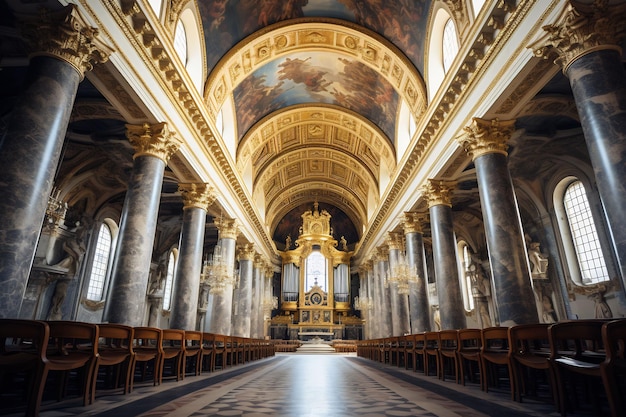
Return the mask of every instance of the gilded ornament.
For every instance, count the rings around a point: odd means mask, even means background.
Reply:
[[[507,156],[508,143],[515,129],[515,120],[501,121],[497,119],[489,120],[474,118],[472,124],[464,128],[465,135],[457,140],[473,160],[480,156],[491,153],[499,153]]]
[[[212,205],[216,198],[215,189],[206,183],[181,183],[179,186],[179,192],[181,193],[183,200],[184,208],[199,208],[206,211],[210,205]]]
[[[146,123],[142,125],[126,125],[127,129],[127,136],[131,144],[135,150],[134,158],[147,155],[156,157],[162,160],[167,164],[170,157],[177,152],[181,144],[179,140],[175,138],[173,132],[169,131],[166,123],[160,123],[151,125]]]

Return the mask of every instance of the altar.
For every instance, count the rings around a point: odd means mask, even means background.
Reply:
[[[333,340],[335,335],[331,332],[317,331],[299,331],[298,334],[298,339],[302,341],[311,341],[316,340],[325,341],[329,341]]]

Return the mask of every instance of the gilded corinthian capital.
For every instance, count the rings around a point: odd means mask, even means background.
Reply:
[[[388,232],[387,238],[386,239],[386,243],[390,251],[391,250],[402,250],[403,248],[403,242],[402,237],[400,233],[394,232]]]
[[[254,262],[256,253],[254,248],[254,244],[250,243],[246,243],[246,244],[237,247],[237,258],[239,261],[248,260]]]
[[[167,123],[160,123],[152,125],[146,123],[142,125],[126,125],[127,129],[127,136],[135,151],[133,158],[146,155],[157,157],[167,163],[172,155],[178,151],[181,143],[167,127]]]
[[[416,233],[423,234],[423,229],[422,224],[428,221],[428,215],[425,213],[405,212],[403,215],[403,221],[402,225],[405,235],[409,233]]]
[[[422,188],[424,195],[428,202],[428,208],[432,207],[436,205],[443,205],[451,207],[452,205],[451,199],[453,190],[456,186],[456,182],[452,181],[448,181],[429,179]]]
[[[566,72],[569,65],[578,58],[588,53],[600,50],[613,49],[621,52],[620,44],[626,33],[626,3],[610,5],[608,0],[598,0],[591,3],[570,2],[556,23],[542,27],[548,33],[541,39],[530,46],[536,56],[546,58],[556,55],[555,63]]]
[[[94,64],[107,62],[112,49],[98,39],[99,33],[98,29],[88,26],[78,12],[74,5],[69,5],[60,11],[52,12],[43,8],[37,19],[30,16],[22,16],[21,31],[24,38],[32,51],[30,56],[52,56],[67,62],[74,67],[82,79],[85,73],[93,68]]]
[[[473,118],[472,123],[464,128],[465,135],[458,139],[459,143],[473,160],[482,155],[493,153],[499,153],[507,156],[508,143],[515,129],[514,125],[516,121],[499,121],[498,119],[488,120],[477,118]]]
[[[211,204],[215,201],[216,195],[213,187],[205,183],[180,183],[178,189],[182,196],[184,208],[199,208],[206,211]]]
[[[219,237],[225,239],[236,239],[239,232],[238,227],[238,223],[236,219],[228,219],[220,218],[215,220],[215,224],[219,232]]]

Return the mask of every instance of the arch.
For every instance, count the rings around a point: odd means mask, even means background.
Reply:
[[[425,75],[428,92],[428,97],[434,97],[437,91],[441,85],[445,77],[446,72],[444,68],[443,44],[444,40],[444,31],[446,23],[452,18],[449,12],[443,3],[433,5],[432,15],[428,31],[429,36],[426,43],[427,55],[425,71]]]
[[[206,77],[206,56],[204,40],[201,27],[199,15],[197,8],[196,2],[188,2],[179,15],[179,19],[182,23],[184,27],[186,35],[187,53],[187,57],[186,62],[183,62],[194,85],[199,92],[203,92],[203,84]]]

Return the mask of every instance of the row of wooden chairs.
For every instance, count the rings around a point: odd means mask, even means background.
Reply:
[[[108,323],[97,324],[71,321],[45,321],[18,319],[0,319],[0,401],[8,403],[15,391],[15,385],[23,380],[23,401],[13,401],[18,408],[25,408],[25,416],[38,416],[46,385],[57,388],[57,402],[65,397],[70,376],[75,376],[75,384],[80,391],[85,406],[94,402],[97,387],[110,386],[126,394],[132,392],[135,381],[144,381],[149,373],[154,386],[160,384],[165,376],[180,381],[187,375],[199,375],[204,371],[212,372],[219,368],[241,364],[274,355],[274,347],[267,340],[222,335],[197,331],[190,331],[149,327],[137,327]],[[48,376],[51,371],[57,371],[58,382],[55,387]]]
[[[581,387],[592,389],[588,397],[594,399],[594,410],[600,413],[602,405],[596,401],[602,397],[602,387],[613,417],[626,415],[626,402],[623,395],[626,391],[626,319],[607,320],[601,319],[558,322],[554,324],[533,324],[477,329],[446,330],[360,341],[357,345],[357,355],[368,359],[417,371],[423,371],[425,375],[435,375],[444,381],[449,375],[458,383],[465,385],[466,380],[477,382],[485,393],[507,379],[512,400],[521,401],[523,397],[537,395],[537,377],[542,376],[546,382],[556,409],[564,416],[567,412],[580,407]]]

